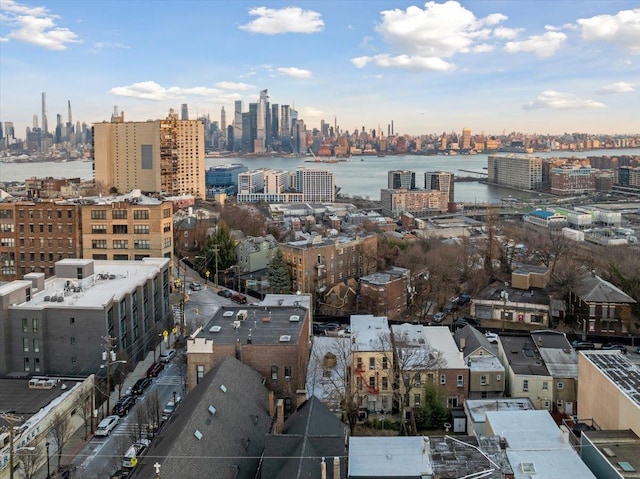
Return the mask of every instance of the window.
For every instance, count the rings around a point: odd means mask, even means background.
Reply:
[[[107,240],[92,240],[92,249],[107,249]]]
[[[415,407],[419,407],[421,402],[421,395],[419,394],[415,394],[414,397],[414,405]]]
[[[122,240],[118,239],[120,240],[113,240],[113,249],[128,249],[128,240]]]
[[[41,371],[40,364],[40,358],[34,358],[34,372],[39,372]]]
[[[447,399],[447,407],[451,409],[451,408],[455,408],[458,407],[458,397],[456,396],[452,396]]]
[[[27,318],[23,318],[22,321],[22,327],[23,333],[28,333],[28,320]]]
[[[501,374],[497,374],[496,376],[496,380],[499,381],[501,380]]]
[[[528,392],[529,390],[529,381],[527,380],[523,380],[522,391],[524,392]]]
[[[563,400],[557,400],[557,407],[560,411],[563,407]]]
[[[37,353],[40,352],[39,341],[39,339],[38,338],[34,338],[33,341],[33,351]]]
[[[369,368],[370,370],[374,370],[375,368],[375,359],[374,357],[370,357],[369,360]]]
[[[358,391],[362,391],[363,385],[362,378],[358,376],[357,379],[357,387]]]
[[[542,384],[542,389],[543,391],[547,391],[548,389],[548,383],[547,381],[543,381]]]
[[[563,390],[564,388],[564,383],[562,382],[558,382],[557,385],[557,389],[559,390]]]
[[[33,318],[32,321],[32,329],[33,333],[37,333],[38,331],[38,320],[37,318]]]
[[[285,378],[291,378],[291,367],[289,366],[285,366],[284,370]]]
[[[204,375],[204,366],[202,365],[197,365],[197,374],[196,379],[198,384],[200,380],[203,379]]]
[[[458,375],[457,378],[457,387],[463,387],[464,385],[464,379],[463,375]]]
[[[75,319],[74,317],[70,317],[70,324],[75,324]]]
[[[149,234],[149,225],[134,225],[134,234]]]
[[[134,210],[134,219],[149,219],[149,210]]]
[[[486,375],[482,375],[480,379],[480,384],[484,386],[486,386],[488,384],[487,377]]]
[[[271,365],[271,380],[276,381],[278,380],[278,366],[273,365],[272,367]]]
[[[112,219],[127,219],[127,210],[121,209],[113,209],[112,212]]]
[[[440,374],[440,383],[441,385],[445,385],[446,383],[446,375],[442,374],[441,376]]]
[[[24,371],[30,371],[30,363],[29,358],[25,357],[23,362],[24,366]]]
[[[363,368],[363,362],[361,357],[358,357],[356,363],[357,364],[356,367],[357,370],[362,370]]]
[[[382,369],[388,369],[388,361],[387,357],[383,357],[382,360]]]
[[[164,238],[163,243],[163,247],[166,248],[171,247],[172,245],[172,238],[170,237],[166,238]]]
[[[376,386],[376,380],[375,376],[371,376],[370,378],[369,376],[369,387],[371,390],[375,390]]]
[[[388,377],[384,376],[382,378],[382,390],[387,390],[388,388]]]
[[[75,367],[77,363],[77,358],[74,356],[72,356],[71,359],[71,363],[72,367]]]
[[[106,219],[106,210],[91,210],[91,219],[96,220],[102,219],[102,220]]]
[[[75,345],[76,343],[76,338],[72,336],[71,338],[70,336],[70,343],[71,345]]]
[[[163,218],[167,218],[171,217],[171,208],[165,208],[167,209],[163,209]]]
[[[134,249],[150,249],[150,241],[148,240],[134,240]]]
[[[165,223],[163,226],[163,232],[166,233],[170,232],[171,230],[171,223]]]
[[[126,225],[113,225],[112,228],[113,234],[128,234],[128,226]]]
[[[27,337],[23,338],[23,351],[25,352],[29,352],[29,338],[25,338]]]

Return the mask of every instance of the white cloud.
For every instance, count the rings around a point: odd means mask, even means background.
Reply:
[[[276,69],[280,74],[291,78],[300,79],[308,79],[312,77],[312,72],[308,70],[302,69],[295,67],[281,67]]]
[[[255,89],[256,88],[252,85],[240,82],[231,82],[224,81],[218,82],[215,86],[222,89],[229,90],[239,90],[243,91]],[[255,72],[252,73],[255,74]],[[248,76],[250,75],[245,75]]]
[[[583,99],[569,93],[560,92],[552,90],[546,90],[541,93],[535,98],[522,106],[525,110],[544,109],[567,110],[572,109],[583,109],[604,108],[605,104],[589,99]]]
[[[250,32],[270,35],[286,33],[314,33],[322,31],[324,27],[324,22],[321,17],[320,13],[310,10],[304,10],[298,7],[288,7],[280,9],[272,9],[265,7],[258,7],[248,10],[250,15],[259,17],[238,28]]]
[[[321,110],[314,107],[308,106],[301,108],[301,116],[306,119],[310,119],[311,118],[316,119],[323,118],[324,112]]]
[[[0,37],[0,42],[8,42],[9,40],[9,38],[5,37]]]
[[[559,32],[549,31],[541,35],[532,35],[527,40],[517,41],[511,41],[506,43],[504,49],[509,53],[532,52],[537,56],[542,57],[546,57],[554,55],[558,49],[562,46],[567,38],[566,34]]]
[[[630,83],[622,81],[614,83],[605,85],[596,92],[602,94],[607,94],[624,93],[633,92],[636,90],[636,86],[634,83]]]
[[[627,48],[633,53],[640,54],[640,8],[636,9],[619,11],[616,15],[597,15],[590,18],[577,19],[577,22],[581,30],[581,36],[586,41],[603,41],[615,43]]]
[[[483,43],[484,44],[479,44],[472,47],[470,51],[474,53],[487,53],[492,51],[495,49],[495,45]]]
[[[445,72],[455,69],[455,65],[437,57],[427,57],[403,55],[393,56],[386,54],[381,54],[369,57],[365,56],[351,59],[352,64],[358,68],[362,68],[371,62],[380,67],[385,68],[396,68],[413,71],[440,71]]]
[[[109,93],[119,96],[135,98],[143,100],[156,101],[160,101],[188,96],[214,97],[220,94],[221,90],[205,87],[193,87],[189,88],[173,87],[166,88],[153,81],[145,81],[131,84],[131,85],[112,88]]]
[[[493,34],[496,38],[510,40],[515,38],[525,29],[521,28],[517,28],[499,27],[493,31]]]
[[[46,7],[34,7],[18,3],[13,0],[0,0],[0,9],[2,13],[2,23],[10,31],[2,41],[15,40],[53,50],[65,50],[69,44],[80,43],[78,36],[68,28],[58,27],[56,23],[57,15],[51,14]]]
[[[92,49],[92,53],[98,53],[104,49],[130,49],[129,45],[123,43],[113,42],[95,42]]]
[[[473,45],[475,40],[487,38],[492,31],[485,26],[492,26],[507,19],[503,14],[492,14],[482,19],[476,18],[474,14],[455,1],[450,1],[440,4],[432,1],[425,4],[424,9],[412,5],[405,10],[398,9],[382,11],[382,22],[375,28],[392,47],[406,54],[427,57],[449,57],[459,52],[469,50]]]

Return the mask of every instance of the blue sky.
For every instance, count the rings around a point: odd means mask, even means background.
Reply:
[[[516,131],[540,134],[570,132],[609,133],[640,133],[640,3],[627,1],[509,1],[413,2],[377,0],[367,1],[152,1],[148,0],[40,1],[0,0],[0,121],[14,121],[19,138],[40,109],[40,93],[46,91],[49,123],[55,123],[56,112],[66,117],[67,100],[71,100],[74,120],[90,122],[108,120],[116,104],[129,121],[164,118],[169,109],[188,103],[191,116],[207,114],[218,121],[222,105],[231,121],[234,100],[256,101],[260,90],[268,88],[271,102],[294,105],[309,128],[319,127],[321,118],[333,124],[334,114],[342,130],[382,127],[384,133],[393,119],[396,132],[412,134],[459,132],[465,127],[488,134]]]

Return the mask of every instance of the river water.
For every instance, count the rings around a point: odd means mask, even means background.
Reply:
[[[476,176],[480,178],[486,174],[487,154],[476,155],[434,156],[425,156],[411,155],[376,157],[366,156],[354,156],[348,162],[330,163],[311,163],[309,157],[206,158],[206,168],[235,162],[245,164],[249,169],[266,168],[293,170],[299,166],[334,171],[335,181],[342,194],[380,200],[380,189],[387,187],[387,174],[388,170],[405,169],[416,171],[416,182],[419,187],[423,185],[423,172],[428,171],[449,171],[459,176]],[[92,161],[70,161],[68,162],[10,163],[0,163],[0,181],[23,181],[27,178],[35,177],[74,178],[89,179],[93,178]],[[455,187],[455,201],[469,203],[498,203],[503,198],[510,196],[523,199],[537,196],[537,193],[517,191],[478,182],[456,182]],[[640,149],[599,150],[579,152],[565,152],[555,151],[535,154],[541,157],[571,157],[640,155]]]

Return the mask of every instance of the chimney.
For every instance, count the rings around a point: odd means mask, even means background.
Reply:
[[[542,347],[543,343],[543,339],[542,336],[538,336],[538,338],[537,343],[538,347]]]
[[[322,459],[320,466],[321,466],[321,479],[327,479],[327,471],[325,459],[323,456]]]
[[[337,479],[341,478],[340,463],[340,457],[336,456],[335,456],[333,460],[333,479]]]
[[[276,410],[275,409],[275,396],[273,391],[270,391],[268,396],[269,412],[270,417],[275,417]]]
[[[296,391],[296,408],[299,408],[307,399],[307,393],[306,389],[299,389],[297,390]]]
[[[275,434],[282,434],[284,426],[284,399],[278,399],[276,408],[277,408],[276,417]]]

